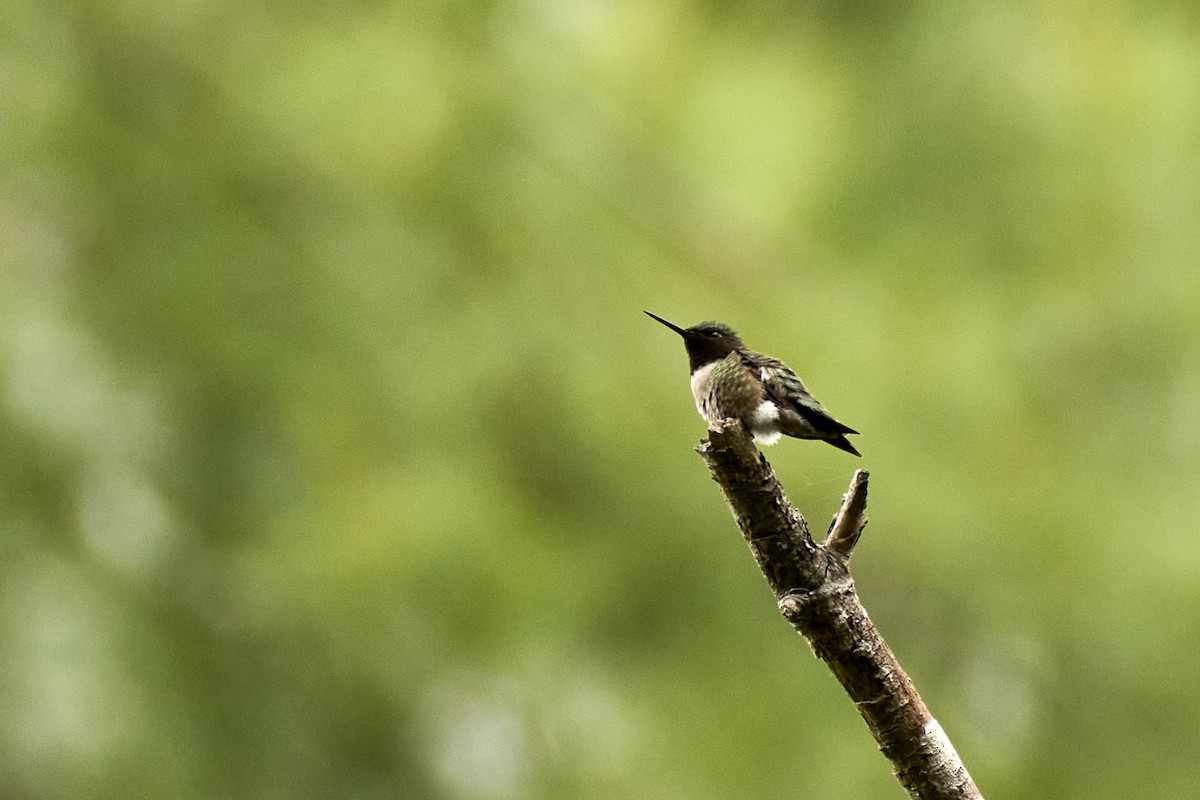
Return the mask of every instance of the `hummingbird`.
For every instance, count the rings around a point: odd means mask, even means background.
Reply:
[[[769,445],[776,443],[782,435],[803,439],[819,439],[856,456],[862,456],[844,436],[858,432],[839,422],[811,395],[795,372],[779,360],[747,348],[733,328],[720,322],[705,321],[684,330],[647,310],[646,314],[682,336],[689,357],[692,389],[698,412],[710,425],[729,418],[739,419],[756,441]]]

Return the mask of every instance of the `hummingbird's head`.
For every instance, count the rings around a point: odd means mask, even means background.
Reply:
[[[649,312],[645,312],[651,317],[678,333],[683,339],[689,356],[690,366],[692,371],[712,362],[723,358],[732,351],[745,348],[736,332],[727,325],[714,321],[706,321],[686,329],[681,328]]]

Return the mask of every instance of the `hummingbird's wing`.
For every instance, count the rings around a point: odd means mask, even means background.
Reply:
[[[855,430],[839,422],[809,393],[798,375],[781,361],[759,353],[742,351],[742,357],[747,366],[756,371],[762,380],[767,396],[783,409],[791,409],[799,416],[803,424],[812,428],[819,438],[834,438],[841,434],[858,434]]]

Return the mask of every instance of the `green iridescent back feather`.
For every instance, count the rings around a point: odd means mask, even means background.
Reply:
[[[784,408],[791,408],[801,416],[804,422],[816,431],[824,433],[857,433],[852,429],[837,421],[808,391],[799,376],[779,360],[753,351],[740,351],[744,362],[754,371],[764,376],[766,395]]]

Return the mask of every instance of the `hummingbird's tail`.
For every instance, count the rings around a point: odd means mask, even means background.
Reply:
[[[855,456],[861,457],[861,453],[848,441],[844,435],[839,434],[835,437],[827,438],[823,440],[837,448],[850,453]]]
[[[846,452],[861,457],[861,453],[846,439],[846,434],[856,434],[859,432],[835,420],[822,406],[809,396],[805,395],[809,402],[805,404],[794,403],[781,414],[778,422],[779,430],[786,435],[804,439],[818,439]]]

